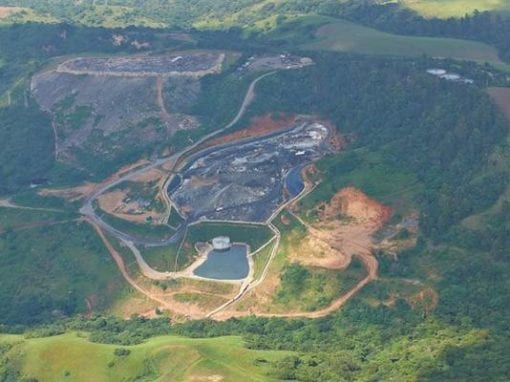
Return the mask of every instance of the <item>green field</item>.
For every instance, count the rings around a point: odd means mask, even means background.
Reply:
[[[253,381],[277,381],[270,377],[271,363],[288,356],[289,352],[247,350],[239,337],[223,337],[211,339],[190,339],[172,336],[156,337],[140,345],[124,347],[119,352],[119,346],[93,343],[73,333],[60,336],[27,340],[20,336],[0,335],[0,370],[0,377],[4,367],[14,378],[9,380],[36,380],[40,382],[74,381],[94,382],[137,381],[220,381],[224,382]]]
[[[503,64],[499,58],[496,49],[486,44],[477,42],[458,39],[427,37],[402,36],[378,31],[374,29],[358,25],[348,21],[331,19],[332,21],[318,29],[315,42],[304,44],[302,48],[314,50],[326,50],[367,54],[398,56],[420,56],[424,54],[434,57],[444,57],[482,62],[487,62],[499,65]]]
[[[507,14],[510,12],[510,3],[506,0],[402,0],[403,5],[413,10],[426,17],[436,17],[440,18],[457,17],[461,17],[467,14],[472,14],[475,10],[482,11],[492,11]]]
[[[156,270],[161,271],[174,271],[176,267],[176,257],[179,245],[179,243],[161,247],[154,247],[140,248],[142,254],[145,260],[150,266]],[[177,269],[181,269],[186,266],[189,262],[190,258],[186,256],[179,256],[179,261],[177,265]]]

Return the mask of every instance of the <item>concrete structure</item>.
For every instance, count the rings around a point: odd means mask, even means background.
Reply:
[[[230,249],[232,245],[229,237],[225,236],[220,236],[212,239],[212,243],[214,251],[215,250],[222,251]]]

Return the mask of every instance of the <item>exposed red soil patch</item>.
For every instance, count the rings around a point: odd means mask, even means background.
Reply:
[[[212,146],[220,144],[224,144],[242,139],[256,137],[268,134],[289,126],[295,122],[297,117],[296,115],[282,115],[278,118],[274,118],[273,115],[268,114],[263,116],[253,118],[250,122],[250,124],[247,128],[233,132],[224,136],[213,139],[207,143],[208,146]]]
[[[496,104],[510,121],[510,88],[492,87],[487,89],[488,92]]]
[[[216,314],[214,318],[219,320],[252,314],[260,316],[291,317],[302,317],[315,318],[322,317],[339,309],[362,288],[373,280],[377,279],[378,263],[372,252],[377,248],[372,239],[373,234],[391,217],[392,209],[365,195],[362,191],[350,186],[341,190],[333,196],[329,202],[321,203],[315,210],[319,218],[311,225],[291,210],[287,210],[305,227],[307,232],[302,236],[297,234],[295,238],[289,238],[284,251],[288,262],[297,262],[309,267],[316,267],[334,270],[341,270],[348,267],[353,257],[358,258],[363,264],[367,272],[366,276],[362,279],[348,292],[340,296],[324,309],[312,312],[295,311],[290,309],[284,311],[273,303],[273,297],[280,284],[281,265],[277,265],[271,269],[263,283],[250,291],[237,305]]]
[[[22,8],[16,7],[1,7],[0,5],[0,18],[4,18],[9,16],[13,14],[22,10]]]
[[[357,222],[368,226],[371,228],[379,227],[389,220],[392,214],[392,209],[369,197],[360,190],[353,187],[349,187],[341,190],[335,194],[329,203],[323,203],[318,206],[320,220],[326,222],[333,220],[345,218],[353,219]]]

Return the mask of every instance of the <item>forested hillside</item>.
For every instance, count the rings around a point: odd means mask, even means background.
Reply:
[[[455,37],[485,42],[496,47],[504,60],[510,61],[510,45],[508,37],[510,33],[510,19],[507,13],[498,12],[499,8],[506,9],[503,5],[494,4],[483,12],[478,11],[476,2],[470,4],[461,18],[448,18],[424,17],[415,10],[407,7],[407,3],[349,0],[290,0],[280,1],[258,0],[227,1],[223,0],[203,0],[187,1],[173,0],[161,1],[157,0],[141,1],[136,0],[82,1],[48,0],[41,1],[31,0],[0,0],[0,5],[28,7],[38,12],[41,16],[49,15],[56,21],[69,22],[94,26],[115,27],[133,25],[156,27],[163,26],[189,28],[195,26],[222,28],[237,27],[248,28],[254,31],[272,28],[282,24],[286,20],[305,15],[323,15],[344,18],[382,30],[404,35]],[[31,19],[29,15],[18,15],[14,13],[11,17],[13,22]],[[453,0],[446,0],[444,7],[458,6]],[[480,2],[480,9],[487,9],[486,2]],[[428,1],[421,1],[417,8],[426,6]],[[442,6],[431,2],[430,8]]]

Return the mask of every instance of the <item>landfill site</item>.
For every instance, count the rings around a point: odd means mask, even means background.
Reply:
[[[297,69],[314,64],[313,60],[308,57],[302,57],[290,54],[284,53],[279,55],[271,54],[260,54],[249,57],[245,63],[237,69],[239,72],[252,71],[273,70],[278,69]]]
[[[188,74],[198,76],[214,72],[219,72],[221,69],[221,65],[225,57],[223,53],[206,52],[202,53],[188,53],[180,55],[148,56],[103,57],[82,57],[66,61],[59,65],[57,71],[78,74],[101,75],[110,75],[128,76],[132,75],[141,76],[160,76],[177,74],[182,75]]]
[[[188,223],[199,220],[219,220],[257,222],[263,222],[270,218],[274,211],[293,196],[289,190],[297,188],[292,183],[301,182],[298,169],[307,164],[321,157],[330,150],[328,143],[329,130],[325,125],[308,118],[300,118],[285,131],[247,142],[228,145],[220,149],[214,148],[198,154],[188,162],[188,164],[172,181],[168,190],[170,198],[178,210]]]

